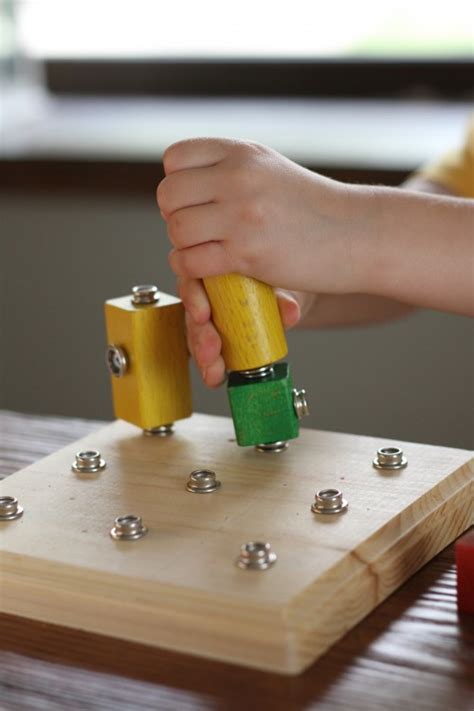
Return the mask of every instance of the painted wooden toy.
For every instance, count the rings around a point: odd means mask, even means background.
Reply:
[[[227,391],[238,445],[244,446],[256,445],[261,451],[279,452],[285,449],[289,440],[297,438],[299,433],[299,421],[308,411],[305,391],[294,389],[288,363],[275,363],[287,355],[288,349],[277,302],[273,289],[268,285],[250,278],[233,274],[204,279],[204,284],[211,303],[213,320],[222,339],[224,360],[229,373]]]
[[[174,422],[190,416],[192,412],[192,405],[189,366],[189,357],[186,344],[183,305],[176,297],[160,292],[155,285],[141,285],[132,288],[132,294],[107,301],[105,305],[105,313],[108,344],[107,349],[107,363],[111,377],[114,406],[116,416],[141,428],[150,434],[169,434]]]

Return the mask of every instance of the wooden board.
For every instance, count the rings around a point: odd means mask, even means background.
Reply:
[[[382,474],[371,466],[376,449],[391,441],[307,430],[284,454],[272,455],[236,448],[230,419],[196,415],[178,424],[176,434],[167,439],[149,438],[127,423],[116,422],[12,476],[1,484],[1,494],[16,495],[26,510],[22,519],[1,524],[1,608],[5,612],[273,671],[298,674],[430,558],[473,523],[474,464],[468,451],[401,443],[410,463],[398,473]],[[241,543],[252,540],[269,540],[278,555],[277,564],[265,571],[240,570],[234,563]],[[335,517],[316,516],[309,511],[316,488],[341,487],[349,503],[348,513]],[[116,515],[129,513],[141,515],[150,530],[147,536],[136,542],[114,542],[108,534]],[[109,466],[95,478],[80,478],[69,469],[77,449],[99,448]],[[189,472],[198,467],[214,468],[223,487],[211,495],[194,495],[184,489]]]

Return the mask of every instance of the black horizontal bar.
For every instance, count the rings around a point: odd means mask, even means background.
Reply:
[[[47,60],[45,64],[47,87],[54,93],[65,94],[115,95],[262,96],[320,96],[375,97],[429,95],[463,98],[473,94],[473,62],[467,58],[455,60],[405,60],[333,59],[309,61],[253,60],[244,61],[218,60],[168,60],[164,61],[124,60]]]

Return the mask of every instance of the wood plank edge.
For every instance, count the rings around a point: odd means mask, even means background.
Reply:
[[[330,599],[322,600],[314,593],[312,584],[293,599],[288,607],[287,620],[291,630],[289,637],[289,674],[297,674],[302,672],[422,567],[474,523],[474,486],[471,480],[458,490],[455,495],[435,508],[405,535],[400,537],[387,548],[380,551],[372,560],[363,560],[357,552],[351,554],[365,566],[353,575],[350,581],[346,579],[332,594]],[[328,620],[336,621],[336,625],[332,628]],[[352,590],[358,590],[356,598]]]

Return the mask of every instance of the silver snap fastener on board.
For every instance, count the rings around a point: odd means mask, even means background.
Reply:
[[[113,526],[110,532],[111,537],[117,540],[136,540],[141,538],[149,531],[143,524],[141,517],[134,515],[124,515],[116,518]]]
[[[79,451],[75,456],[75,460],[72,464],[72,470],[78,473],[94,473],[105,469],[106,463],[102,457],[100,452],[96,450]]]
[[[408,462],[402,450],[397,447],[388,446],[378,449],[376,457],[373,461],[373,466],[378,469],[393,470],[398,470],[406,467]]]
[[[16,519],[20,518],[23,514],[24,509],[20,506],[18,501],[15,497],[11,496],[0,496],[0,521],[7,521]]]
[[[187,490],[193,493],[210,493],[217,490],[221,486],[221,482],[217,480],[215,472],[210,470],[203,469],[193,471],[190,475],[186,485]]]
[[[277,555],[272,551],[270,543],[266,542],[249,542],[241,546],[239,558],[236,561],[236,565],[240,568],[244,569],[263,570],[267,569],[274,564],[277,559]]]
[[[314,502],[311,509],[314,513],[321,514],[338,514],[346,510],[348,506],[348,502],[344,499],[341,491],[337,489],[324,489],[316,492]]]

